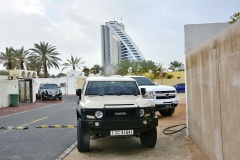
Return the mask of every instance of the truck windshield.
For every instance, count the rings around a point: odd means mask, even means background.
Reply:
[[[59,87],[55,84],[45,84],[44,86],[43,84],[43,89],[55,89]]]
[[[136,80],[139,86],[144,85],[156,85],[154,82],[149,79],[145,77],[130,77]]]
[[[87,85],[85,95],[101,95],[99,96],[108,95],[140,95],[140,93],[137,84],[133,81],[89,81]]]

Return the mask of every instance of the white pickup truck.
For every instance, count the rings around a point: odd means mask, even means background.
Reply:
[[[144,76],[127,76],[136,80],[140,88],[146,88],[147,96],[145,97],[151,104],[155,106],[155,111],[159,111],[159,113],[163,116],[171,116],[174,112],[178,104],[178,100],[177,93],[175,88],[171,86],[161,85],[157,85],[157,84],[146,77]]]

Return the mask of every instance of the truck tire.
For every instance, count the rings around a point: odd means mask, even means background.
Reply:
[[[140,134],[140,140],[142,145],[146,148],[151,148],[155,146],[156,145],[157,137],[157,131],[156,127],[146,132]]]
[[[77,148],[79,152],[88,152],[90,147],[90,137],[82,128],[81,130],[80,124],[80,120],[78,120],[77,127]]]
[[[171,109],[160,110],[159,113],[163,116],[170,116],[174,113],[175,109],[176,108],[169,108]]]

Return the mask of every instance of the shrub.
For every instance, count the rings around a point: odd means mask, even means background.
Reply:
[[[2,75],[9,76],[9,72],[5,70],[0,70],[0,75]]]
[[[172,74],[170,74],[166,76],[168,77],[166,78],[170,79],[174,77]]]

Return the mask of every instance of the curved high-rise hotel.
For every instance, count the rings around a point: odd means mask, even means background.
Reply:
[[[101,25],[101,30],[102,50],[102,66],[104,66],[108,64],[118,64],[121,60],[128,59],[131,61],[135,60],[136,61],[141,61],[145,59],[144,57],[137,46],[126,32],[125,32],[123,24],[116,21],[109,21],[111,22],[106,22],[106,25]]]

